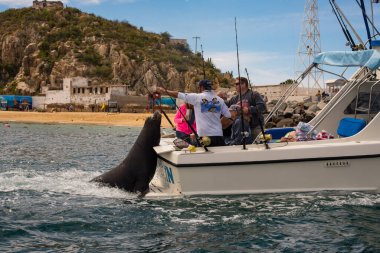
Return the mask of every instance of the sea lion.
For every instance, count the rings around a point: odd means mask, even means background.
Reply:
[[[159,145],[160,139],[161,114],[157,110],[151,117],[147,118],[141,131],[136,141],[126,157],[121,164],[109,171],[91,180],[91,182],[97,182],[108,186],[120,188],[126,191],[135,193],[139,193],[144,196],[149,190],[149,184],[155,173],[157,162],[157,155],[153,148],[154,147]]]

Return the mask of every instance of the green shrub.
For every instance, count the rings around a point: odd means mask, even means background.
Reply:
[[[79,61],[90,64],[96,66],[98,66],[102,64],[102,58],[95,50],[92,46],[85,48],[84,52],[80,53],[77,58],[78,58]]]
[[[112,77],[112,70],[111,66],[105,65],[100,65],[102,66],[97,66],[92,68],[89,70],[88,70],[86,74],[90,77],[98,77],[106,79],[111,79]]]

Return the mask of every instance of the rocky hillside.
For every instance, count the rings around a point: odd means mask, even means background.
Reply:
[[[46,9],[40,10],[30,8],[12,9],[0,13],[0,93],[38,94],[43,86],[55,89],[61,87],[63,78],[68,77],[83,76],[89,78],[92,84],[108,83],[129,85],[130,89],[139,94],[146,94],[146,85],[150,86],[158,84],[163,84],[170,88],[193,90],[196,82],[203,78],[203,61],[201,55],[196,55],[192,53],[187,45],[170,43],[170,34],[166,32],[161,34],[149,33],[126,22],[110,21],[91,14],[84,13],[77,9],[69,8],[50,10]],[[209,61],[205,61],[206,76],[214,81],[215,85],[226,86],[230,81],[229,74],[223,74]]]

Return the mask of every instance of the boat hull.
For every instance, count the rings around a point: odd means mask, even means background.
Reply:
[[[263,145],[257,144],[247,145],[245,149],[239,146],[210,147],[207,152],[198,147],[195,153],[184,150],[175,150],[171,144],[171,140],[163,141],[155,150],[158,155],[158,160],[156,172],[150,186],[151,191],[148,195],[169,196],[194,195],[201,194],[241,194],[314,191],[333,190],[362,191],[380,191],[380,140],[377,133],[380,126],[380,113],[360,132],[352,137],[313,141],[281,143],[269,143],[269,149]]]
[[[289,192],[297,192],[331,190],[368,191],[379,191],[380,187],[380,156],[356,156],[358,157],[340,158],[324,158],[302,159],[294,161],[281,161],[277,160],[259,163],[248,162],[240,164],[219,164],[203,166],[176,167],[166,161],[159,159],[156,176],[151,184],[154,194],[173,195],[187,195],[210,194],[216,195],[225,194],[243,194]]]

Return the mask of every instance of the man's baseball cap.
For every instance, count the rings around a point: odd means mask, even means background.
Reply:
[[[212,82],[209,80],[204,79],[206,80],[201,80],[198,84],[199,86],[203,86],[205,90],[211,90],[212,88]]]

